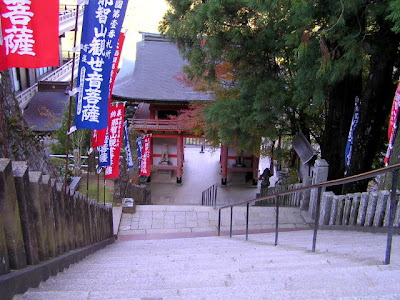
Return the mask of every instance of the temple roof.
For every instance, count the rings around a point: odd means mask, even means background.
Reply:
[[[31,130],[37,132],[49,132],[57,130],[61,127],[64,111],[68,105],[69,97],[68,93],[69,87],[69,82],[38,82],[38,92],[31,100],[28,106],[25,110],[23,116]]]
[[[135,67],[132,75],[127,79],[115,83],[113,94],[114,98],[121,100],[131,100],[141,102],[152,102],[156,101],[167,102],[180,102],[203,101],[208,101],[213,99],[212,95],[196,91],[191,87],[186,86],[176,78],[182,78],[183,66],[188,63],[181,56],[176,45],[165,40],[162,36],[153,34],[143,34],[143,41],[138,43]]]

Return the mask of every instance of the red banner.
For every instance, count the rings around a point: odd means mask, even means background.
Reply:
[[[387,165],[389,164],[389,161],[394,142],[395,137],[397,128],[397,122],[400,104],[400,82],[399,82],[396,90],[392,105],[389,123],[388,134],[388,143],[389,143],[387,151],[384,162],[386,166]]]
[[[14,67],[35,68],[55,66],[59,66],[59,0],[50,1],[12,0],[0,0],[0,71]]]
[[[151,168],[150,170],[151,164],[151,152],[150,154],[151,146],[151,135],[146,135],[142,140],[142,152],[140,170],[140,175],[146,176],[150,176]]]
[[[114,55],[112,67],[110,81],[110,89],[109,102],[109,106],[111,105],[112,97],[112,92],[117,73],[119,61],[120,61],[120,56],[123,44],[125,38],[125,34],[124,33],[120,33],[119,39],[118,41],[116,50]],[[92,148],[94,148],[99,147],[104,145],[107,128],[103,129],[97,130],[92,130]]]
[[[100,130],[93,130],[92,133],[92,143],[91,147],[94,149],[96,148],[104,145],[106,134],[107,128]]]
[[[109,142],[111,162],[111,166],[105,168],[105,179],[114,178],[119,178],[119,167],[121,146],[123,135],[124,111],[124,105],[122,104],[120,105],[110,106],[109,111],[110,111],[109,118],[108,126],[109,130]]]
[[[113,60],[111,73],[110,84],[110,96],[109,101],[111,102],[112,97],[112,93],[115,81],[118,71],[118,67],[120,59],[122,49],[125,38],[125,34],[124,33],[120,33],[120,34],[117,45]]]

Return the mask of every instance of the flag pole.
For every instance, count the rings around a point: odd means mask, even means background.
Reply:
[[[67,123],[66,148],[66,161],[65,166],[64,189],[64,196],[66,196],[67,192],[68,177],[69,157],[70,138],[69,137],[71,124],[72,114],[72,105],[74,97],[73,95],[74,77],[75,62],[76,54],[77,32],[78,27],[79,11],[79,5],[76,5],[76,12],[75,25],[74,40],[73,49],[74,49],[73,53],[72,64],[71,76],[70,85],[70,90],[69,107]]]

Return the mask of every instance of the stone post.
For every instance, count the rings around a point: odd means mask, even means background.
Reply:
[[[55,257],[56,255],[55,227],[54,220],[54,215],[52,193],[50,185],[50,175],[42,175],[41,187],[44,206],[44,226],[47,233],[47,238],[49,253],[49,257]]]
[[[313,172],[312,185],[324,182],[328,179],[328,174],[329,166],[325,159],[317,159],[314,165]],[[318,194],[318,190],[314,188],[311,192],[309,207],[309,213],[311,214],[312,218],[315,218],[315,209],[317,201]]]
[[[0,220],[0,276],[5,274],[9,273],[10,269],[9,261],[8,256],[7,245],[5,236],[3,228],[4,228],[3,223],[1,217]]]
[[[18,202],[19,209],[24,241],[26,255],[27,259],[27,263],[30,265],[34,265],[40,262],[39,258],[37,236],[37,232],[35,226],[34,218],[35,218],[34,214],[35,212],[33,208],[34,206],[33,201],[31,195],[29,179],[28,167],[26,162],[21,161],[19,162],[13,162],[12,165]]]
[[[328,225],[330,220],[332,205],[334,194],[331,192],[324,192],[322,196],[321,204],[320,209],[320,214],[319,225]]]
[[[62,253],[63,253],[61,249],[61,231],[62,229],[60,225],[60,203],[58,198],[57,195],[56,183],[54,179],[51,179],[50,183],[51,197],[53,205],[54,225],[55,246],[56,247],[55,254],[57,256]]]
[[[60,227],[60,252],[63,253],[68,251],[69,249],[68,234],[67,228],[66,213],[64,191],[63,184],[57,182],[56,185],[56,197],[59,204]]]
[[[42,172],[29,172],[30,190],[33,204],[32,209],[34,217],[33,221],[36,231],[38,243],[39,260],[43,261],[48,260],[49,256],[48,241],[47,231],[45,225],[45,220],[44,222],[45,214],[44,201],[42,195],[41,183],[42,179]]]
[[[2,219],[4,230],[10,267],[12,269],[20,269],[26,267],[27,263],[24,245],[24,243],[21,222],[20,220],[18,203],[11,163],[10,159],[0,159],[0,219]]]
[[[301,210],[306,211],[309,209],[310,198],[311,192],[310,190],[305,190],[307,191],[299,192],[301,193],[300,208]],[[303,184],[303,186],[308,186],[312,184],[312,177],[304,177]]]

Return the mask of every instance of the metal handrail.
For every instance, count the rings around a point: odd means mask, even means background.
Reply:
[[[217,184],[213,184],[213,185],[202,192],[202,205],[205,206],[213,206],[215,209],[216,207],[217,193]]]
[[[390,172],[393,174],[392,181],[392,186],[390,200],[389,220],[388,229],[387,244],[385,256],[385,264],[389,264],[390,262],[393,228],[395,213],[396,189],[400,164],[396,164],[391,166],[348,177],[297,188],[290,190],[278,192],[273,194],[233,204],[222,206],[219,208],[218,231],[218,237],[221,233],[221,210],[227,208],[231,208],[230,231],[230,237],[232,237],[232,225],[233,207],[247,205],[246,220],[246,241],[248,238],[249,204],[255,202],[265,200],[276,197],[276,209],[275,244],[276,246],[278,242],[279,210],[279,197],[297,192],[310,190],[313,189],[318,189],[318,195],[315,210],[315,218],[313,239],[312,248],[312,252],[315,252],[317,235],[319,223],[320,210],[320,206],[322,194],[324,188],[334,186],[351,183],[357,181],[372,178],[378,175]]]

